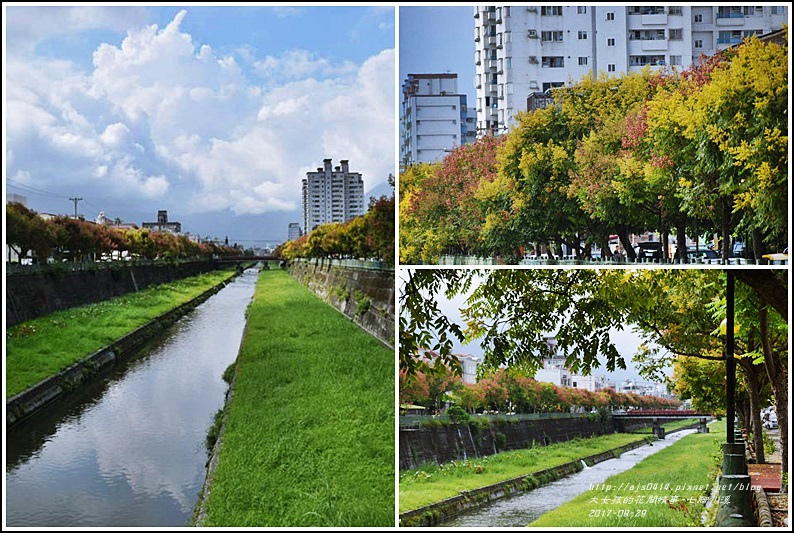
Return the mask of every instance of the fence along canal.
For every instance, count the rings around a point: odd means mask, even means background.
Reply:
[[[250,269],[145,346],[140,353],[115,367],[107,376],[48,413],[15,427],[6,435],[6,520],[8,526],[63,527],[88,527],[187,526],[204,477],[206,460],[205,437],[216,411],[222,407],[226,385],[220,375],[235,360],[245,324],[245,310],[253,294],[259,271]]]

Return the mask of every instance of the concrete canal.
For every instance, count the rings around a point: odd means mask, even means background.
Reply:
[[[465,512],[440,524],[439,527],[524,527],[545,513],[558,507],[612,476],[630,469],[645,458],[676,442],[681,438],[695,432],[695,430],[683,430],[667,435],[665,440],[658,441],[624,453],[618,458],[605,461],[584,469],[577,473],[540,487],[534,490],[499,500]]]
[[[205,437],[216,411],[222,407],[226,386],[221,374],[236,358],[245,322],[245,310],[252,296],[259,271],[250,269],[172,326],[133,357],[113,368],[105,379],[99,380],[48,412],[14,428],[6,435],[6,508],[8,526],[49,527],[62,526],[139,527],[187,526],[204,478],[206,458]]]

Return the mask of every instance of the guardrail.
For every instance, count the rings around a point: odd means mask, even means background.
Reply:
[[[82,262],[60,262],[56,263],[24,265],[17,263],[6,263],[6,274],[29,274],[58,271],[61,272],[69,272],[92,271],[125,268],[135,266],[166,265],[197,263],[211,261],[210,259],[179,259],[159,260],[135,259],[133,260]]]
[[[591,413],[531,413],[527,414],[479,414],[471,415],[471,419],[488,419],[495,422],[502,421],[530,420],[553,419],[582,418],[586,417]],[[399,415],[399,427],[414,427],[433,420],[441,422],[451,422],[451,419],[445,415],[432,416],[434,415]]]
[[[646,258],[633,260],[629,259],[615,260],[609,260],[588,258],[578,258],[565,257],[560,259],[542,258],[524,258],[516,264],[523,265],[606,265],[612,266],[627,265],[678,265],[678,264],[723,266],[728,265],[741,265],[748,266],[773,264],[769,261],[764,259],[759,260],[739,258],[731,258],[727,260],[719,259],[694,259],[685,264],[676,258],[663,264],[660,260]],[[462,265],[473,266],[506,265],[513,264],[500,257],[450,256],[441,256],[437,265]]]

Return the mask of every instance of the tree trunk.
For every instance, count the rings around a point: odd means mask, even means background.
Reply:
[[[669,263],[669,257],[668,253],[669,249],[669,233],[666,228],[662,230],[662,256],[661,263]]]
[[[763,441],[762,428],[760,414],[761,409],[760,400],[760,394],[762,386],[762,380],[759,374],[762,370],[751,362],[737,357],[737,361],[741,366],[748,385],[749,407],[748,419],[745,426],[748,431],[748,440],[752,442],[755,453],[757,463],[765,463],[765,456],[763,446]]]
[[[731,247],[730,237],[731,235],[731,204],[729,199],[726,197],[721,199],[722,205],[721,221],[722,239],[721,253],[723,260],[727,263],[730,257]]]
[[[773,352],[769,338],[768,324],[768,312],[766,299],[761,295],[760,324],[761,341],[764,355],[764,365],[767,371],[775,400],[776,413],[779,427],[779,441],[781,453],[781,469],[784,474],[788,472],[788,414],[787,405],[788,401],[787,378],[787,370],[782,360]],[[786,487],[781,487],[784,492]]]
[[[676,257],[680,263],[688,263],[686,236],[686,227],[685,218],[682,217],[676,221],[677,249],[677,255]]]
[[[737,279],[748,286],[756,293],[778,313],[784,321],[788,324],[788,285],[784,270],[778,271],[766,269],[738,269],[733,271]]]
[[[753,259],[758,263],[761,259],[764,254],[763,238],[760,230],[754,227],[751,234],[753,249]]]
[[[626,252],[627,259],[634,261],[636,260],[636,255],[630,241],[628,237],[628,231],[626,226],[622,225],[617,227],[616,232],[623,247]]]

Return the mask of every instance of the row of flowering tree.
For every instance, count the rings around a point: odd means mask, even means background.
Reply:
[[[460,377],[450,371],[440,368],[430,372],[418,372],[414,378],[407,379],[404,371],[400,371],[400,404],[411,404],[423,406],[439,411],[447,399],[471,413],[488,410],[502,412],[531,413],[568,412],[579,410],[632,408],[651,409],[675,409],[681,404],[678,400],[631,393],[620,393],[611,388],[605,388],[595,392],[579,388],[560,386],[523,376],[516,372],[501,370],[472,384],[463,383]]]
[[[680,244],[688,236],[719,233],[723,258],[730,256],[730,235],[749,236],[756,257],[784,248],[787,236],[788,144],[788,48],[786,27],[785,43],[763,42],[754,36],[739,46],[702,59],[688,70],[649,71],[614,77],[585,78],[577,84],[553,90],[553,106],[516,115],[517,125],[501,138],[484,138],[454,150],[438,163],[410,166],[400,177],[400,258],[403,263],[437,262],[441,254],[465,254],[517,258],[529,251],[526,246],[547,245],[558,252],[564,244],[586,257],[594,244],[605,250],[612,235],[618,236],[629,258],[635,258],[629,234],[657,231],[666,245],[670,234],[675,233]],[[683,246],[679,258],[686,259]]]
[[[283,244],[276,249],[275,254],[289,260],[296,258],[336,258],[376,259],[389,263],[394,263],[395,245],[395,200],[393,195],[389,198],[383,196],[379,199],[371,199],[369,210],[363,215],[343,223],[330,223],[319,226],[307,234]]]
[[[8,203],[6,207],[6,219],[7,245],[13,249],[21,259],[30,256],[35,263],[45,263],[49,260],[73,262],[120,258],[167,259],[180,259],[224,257],[240,255],[243,251],[234,247],[209,243],[196,243],[186,236],[154,231],[147,229],[119,229],[83,220],[62,216],[46,219],[19,203]]]

